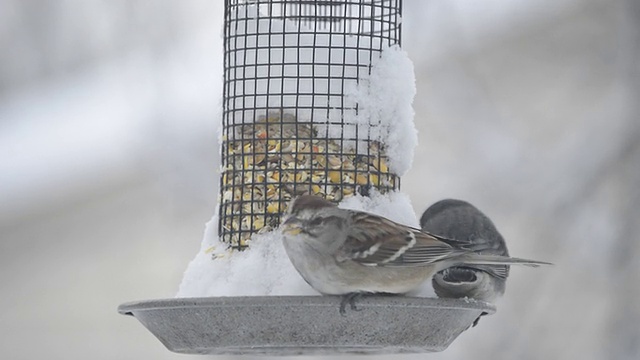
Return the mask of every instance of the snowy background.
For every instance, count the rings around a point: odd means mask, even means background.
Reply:
[[[174,297],[186,266],[199,249],[205,225],[213,213],[217,191],[216,111],[220,98],[222,1],[193,0],[149,2],[80,0],[62,2],[5,0],[0,3],[0,209],[0,351],[6,359],[174,359],[187,357],[170,353],[135,320],[116,314],[117,305],[128,300]],[[404,48],[413,60],[417,79],[416,114],[419,142],[413,167],[403,178],[402,189],[411,197],[416,214],[444,196],[468,199],[491,217],[507,240],[512,254],[556,262],[550,269],[514,269],[498,312],[461,336],[446,352],[426,356],[435,359],[629,359],[640,357],[640,197],[640,4],[633,0],[599,0],[437,1],[405,0]],[[419,359],[425,355],[405,355],[403,359]]]

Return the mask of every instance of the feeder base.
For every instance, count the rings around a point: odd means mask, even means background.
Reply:
[[[419,353],[443,351],[484,312],[491,314],[495,312],[495,307],[487,303],[470,300],[423,298],[400,296],[365,296],[357,300],[358,312],[347,307],[345,316],[338,313],[342,298],[337,296],[258,296],[246,297],[188,298],[152,300],[121,304],[118,309],[121,314],[134,316],[170,350],[177,353],[194,354],[326,355],[352,353],[365,354]]]

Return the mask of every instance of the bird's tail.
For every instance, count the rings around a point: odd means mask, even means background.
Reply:
[[[507,256],[497,255],[470,253],[472,254],[468,253],[462,256],[463,262],[470,265],[474,264],[477,265],[521,265],[533,267],[538,267],[542,265],[553,265],[552,263],[540,261],[525,259],[511,257]]]

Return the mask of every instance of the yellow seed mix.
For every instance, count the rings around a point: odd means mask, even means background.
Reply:
[[[272,214],[277,213],[280,211],[280,203],[278,202],[270,202],[267,206],[267,212]]]
[[[388,168],[384,160],[380,160],[378,164],[378,162],[374,162],[373,165],[375,167],[382,173],[388,173]],[[378,167],[379,164],[379,169]]]
[[[369,174],[369,178],[371,183],[374,185],[378,185],[380,184],[378,175],[374,174]]]
[[[338,171],[329,171],[329,178],[331,182],[337,184],[341,182],[340,176],[340,172]]]
[[[341,148],[341,142],[330,139],[319,138],[314,128],[304,123],[297,123],[293,114],[274,111],[258,118],[255,124],[250,124],[235,126],[235,133],[230,139],[226,135],[222,137],[226,151],[223,161],[221,200],[222,239],[233,247],[246,247],[252,233],[270,231],[277,227],[290,199],[301,194],[309,193],[323,196],[332,201],[339,201],[346,196],[352,196],[362,187],[374,186],[383,192],[396,187],[395,175],[389,172],[383,149],[378,142],[369,142],[368,155],[360,155],[351,150]]]

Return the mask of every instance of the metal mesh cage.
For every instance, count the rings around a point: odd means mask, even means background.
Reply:
[[[369,138],[366,127],[348,120],[358,109],[357,101],[345,95],[370,70],[372,62],[384,48],[401,42],[400,22],[403,0],[302,1],[282,0],[225,0],[224,91],[219,233],[223,241],[235,248],[245,247],[252,234],[276,228],[291,197],[306,193],[315,194],[336,202],[355,193],[367,195],[372,187],[383,193],[399,188],[399,178],[389,171],[385,145]]]

